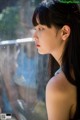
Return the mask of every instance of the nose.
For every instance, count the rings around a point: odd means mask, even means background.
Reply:
[[[38,36],[36,30],[34,30],[33,37],[34,40],[37,40],[38,38]]]

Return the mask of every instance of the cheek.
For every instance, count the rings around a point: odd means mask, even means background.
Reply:
[[[42,48],[51,49],[55,47],[57,43],[56,37],[53,33],[49,32],[47,32],[43,34],[40,32],[38,34],[39,42]]]
[[[49,53],[57,48],[57,40],[53,38],[47,38],[41,42],[42,44],[42,48],[43,48],[49,52]]]
[[[49,39],[45,38],[40,41],[41,47],[41,49],[45,52],[49,53],[49,52],[51,48],[51,42],[50,44]]]
[[[37,32],[37,36],[40,38],[42,35],[43,34],[39,31]]]

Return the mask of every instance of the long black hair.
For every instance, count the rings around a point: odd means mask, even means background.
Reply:
[[[77,110],[76,115],[76,120],[80,117],[80,102],[79,104],[80,98],[80,12],[79,5],[76,3],[66,3],[66,4],[59,1],[58,1],[52,0],[54,1],[48,2],[44,1],[35,9],[32,20],[34,26],[37,26],[38,24],[36,19],[38,16],[40,24],[45,25],[50,28],[53,25],[57,28],[59,29],[63,27],[64,25],[68,25],[70,27],[71,31],[70,35],[67,42],[61,59],[62,59],[62,69],[65,75],[69,82],[73,84],[74,85],[76,85],[77,91],[77,105],[76,112]],[[73,69],[74,77],[75,78],[74,80],[71,74],[71,70],[70,72],[71,67]],[[52,62],[54,62],[52,57],[50,54],[50,60],[52,64],[50,65],[55,64]],[[52,66],[51,68],[51,72],[53,70]]]

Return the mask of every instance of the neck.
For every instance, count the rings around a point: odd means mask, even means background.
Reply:
[[[52,54],[52,55],[56,60],[61,67],[61,56],[58,56],[58,54],[56,55],[57,54]]]
[[[63,47],[61,47],[59,48],[51,53],[51,54],[56,60],[61,67],[62,59]]]

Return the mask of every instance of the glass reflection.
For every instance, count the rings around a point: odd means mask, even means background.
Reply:
[[[45,66],[47,62],[48,58],[46,55],[44,59],[42,56],[38,55],[34,42],[27,42],[25,43],[16,44],[8,45],[4,45],[0,46],[0,107],[1,113],[4,113],[11,114],[13,119],[18,120],[46,120],[47,118],[46,112],[44,94],[45,96],[45,89],[46,83],[48,79],[47,71],[47,66]],[[47,77],[43,78],[44,74],[47,76]]]
[[[4,1],[6,0],[0,0],[0,43],[6,41],[4,40],[8,40],[9,42],[5,44],[0,45],[0,111],[0,115],[3,113],[11,114],[12,115],[12,119],[10,120],[47,120],[47,117],[45,103],[45,90],[46,84],[48,80],[48,65],[48,56],[42,56],[38,54],[34,44],[34,42],[27,41],[23,40],[23,38],[31,38],[33,33],[32,25],[31,18],[32,20],[32,15],[36,5],[43,0],[10,0]],[[22,42],[17,44],[17,39],[21,39],[22,38]],[[10,43],[12,44],[7,44]]]

